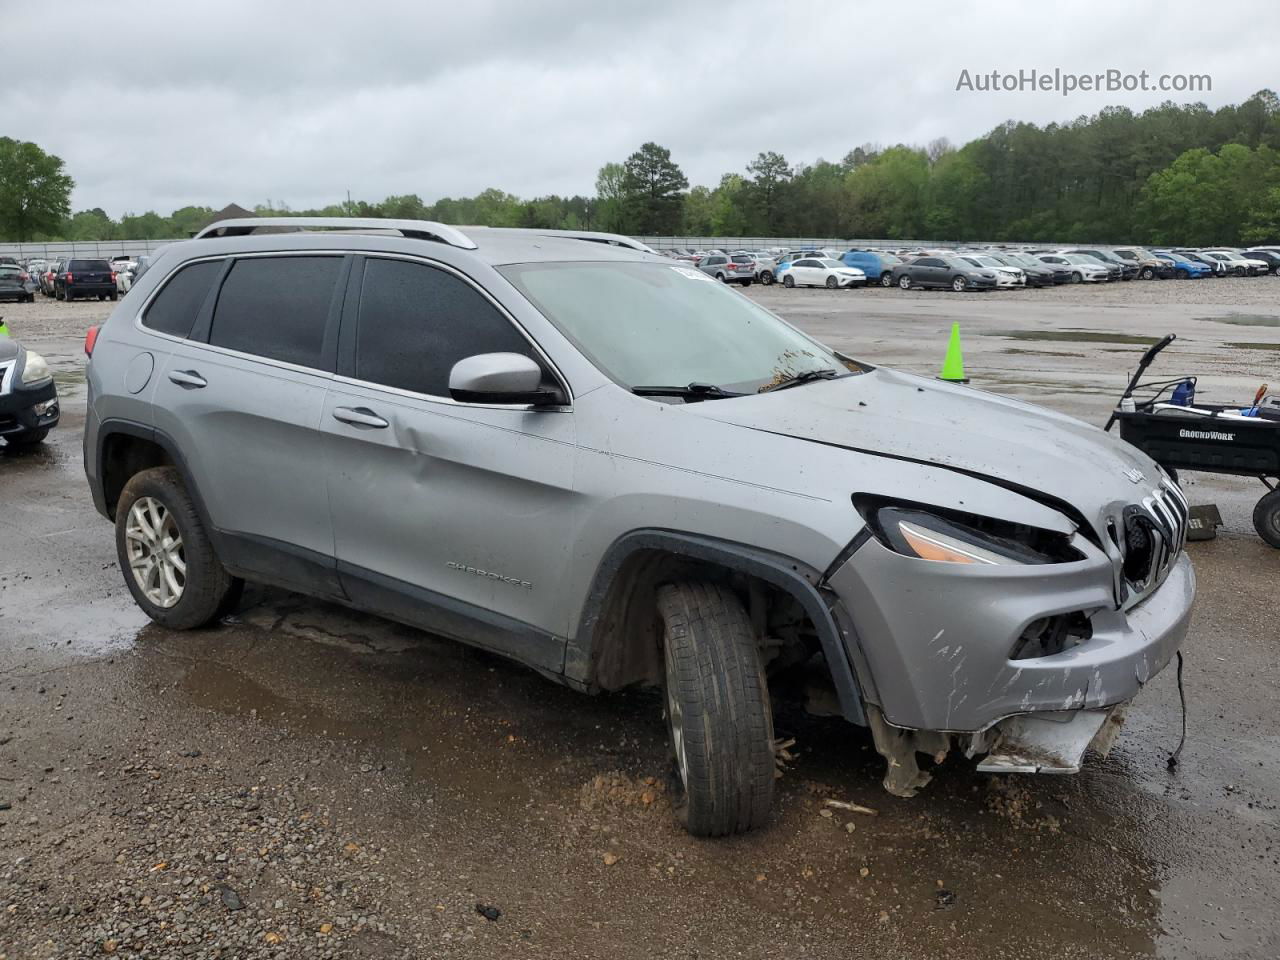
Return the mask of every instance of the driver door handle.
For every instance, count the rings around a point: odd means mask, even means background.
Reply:
[[[203,388],[207,386],[207,381],[195,371],[191,370],[186,371],[177,370],[169,372],[168,376],[169,380],[174,383],[185,388],[194,389]]]
[[[355,426],[378,429],[389,427],[389,422],[364,406],[359,408],[338,407],[333,410],[332,416],[337,420]]]

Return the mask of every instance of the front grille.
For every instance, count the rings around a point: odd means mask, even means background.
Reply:
[[[1189,510],[1188,503],[1177,485],[1169,481],[1161,481],[1161,485],[1140,502],[1125,509],[1122,516],[1122,530],[1113,535],[1123,553],[1123,576],[1127,589],[1126,606],[1136,603],[1156,589],[1168,575],[1185,545],[1188,528]]]

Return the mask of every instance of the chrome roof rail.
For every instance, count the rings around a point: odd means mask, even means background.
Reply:
[[[459,248],[472,250],[477,249],[476,243],[457,227],[432,221],[398,219],[327,217],[253,217],[218,221],[204,228],[195,235],[194,239],[221,237],[247,236],[265,228],[283,232],[290,231],[326,230],[359,232],[370,231],[398,232],[405,237],[440,242]]]
[[[463,229],[493,230],[502,232],[535,236],[559,237],[601,243],[653,254],[657,253],[651,247],[629,236],[613,233],[573,230],[501,227],[473,227],[469,226]]]

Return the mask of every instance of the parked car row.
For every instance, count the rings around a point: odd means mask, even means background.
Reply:
[[[21,260],[11,256],[0,256],[0,300],[15,300],[19,302],[34,302],[36,292],[57,300],[91,299],[116,300],[131,289],[134,281],[146,268],[151,259],[150,255],[131,256],[121,255],[109,259],[90,257],[66,257],[58,259],[32,258]]]
[[[741,284],[781,282],[785,287],[810,286],[844,289],[874,284],[902,288],[949,288],[957,291],[1041,287],[1071,283],[1102,283],[1134,280],[1179,279],[1280,274],[1280,246],[1255,248],[1242,251],[1229,248],[1179,248],[1150,250],[1140,246],[1121,247],[906,249],[897,250],[816,248],[799,250],[669,251],[665,254],[723,282]]]

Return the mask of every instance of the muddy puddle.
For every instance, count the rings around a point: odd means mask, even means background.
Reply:
[[[1193,319],[1204,321],[1241,326],[1280,327],[1280,316],[1274,315],[1233,313],[1225,316],[1199,317]]]
[[[985,331],[982,335],[1029,341],[1077,343],[1102,343],[1151,345],[1157,343],[1160,338],[1104,331],[1080,330],[1005,330],[1003,331]]]

